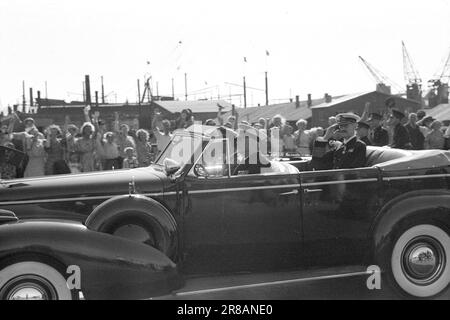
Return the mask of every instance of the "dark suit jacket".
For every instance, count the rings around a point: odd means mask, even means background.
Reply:
[[[389,136],[388,131],[380,126],[375,128],[373,134],[373,138],[372,145],[377,146],[385,146],[389,144]]]
[[[404,126],[399,123],[399,124],[396,125],[394,129],[393,142],[391,146],[393,148],[406,149],[410,149],[411,147],[409,134],[407,130]]]
[[[417,125],[414,127],[409,124],[405,125],[405,127],[407,130],[409,134],[413,150],[420,150],[424,149],[424,142],[425,138],[420,129]]]
[[[358,138],[354,137],[346,143],[342,144],[337,150],[331,151],[324,155],[324,160],[330,165],[328,165],[330,169],[344,169],[364,167],[366,163],[366,144],[360,140]]]

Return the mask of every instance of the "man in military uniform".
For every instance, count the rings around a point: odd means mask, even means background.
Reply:
[[[344,138],[343,143],[336,141],[330,141],[330,145],[333,145],[333,149],[324,155],[324,159],[329,165],[329,169],[343,169],[364,167],[366,162],[366,147],[365,143],[358,139],[356,135],[357,122],[360,120],[360,117],[352,113],[343,113],[336,116],[337,120],[337,124],[328,128],[324,139],[330,138],[337,131]]]
[[[385,146],[389,144],[389,135],[387,130],[383,128],[381,124],[383,119],[382,115],[381,115],[377,113],[371,113],[367,122],[370,125],[371,129],[369,133],[369,138],[371,142],[371,145],[378,146]]]
[[[389,146],[392,148],[407,149],[411,149],[412,147],[410,140],[409,134],[406,128],[402,125],[401,121],[405,116],[400,110],[396,109],[392,109],[388,122],[388,125],[394,128],[393,135],[393,143]]]
[[[372,144],[368,137],[370,128],[369,124],[363,121],[359,121],[358,124],[356,131],[358,139],[365,143],[367,147],[368,146]]]

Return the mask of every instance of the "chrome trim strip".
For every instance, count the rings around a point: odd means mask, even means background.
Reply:
[[[332,181],[316,182],[306,183],[302,183],[302,187],[308,187],[326,185],[346,184],[356,183],[373,182],[375,182],[379,180],[376,178],[368,178],[366,179],[348,180]]]
[[[204,294],[235,290],[242,289],[247,289],[261,287],[279,285],[291,284],[304,282],[311,281],[333,279],[372,274],[371,272],[365,271],[359,271],[361,272],[356,272],[340,274],[323,276],[319,276],[293,279],[267,282],[242,285],[233,286],[218,288],[207,289],[194,291],[181,292],[175,293],[175,296],[183,296]]]
[[[392,177],[383,177],[383,181],[388,181],[405,180],[418,179],[431,178],[435,178],[450,177],[450,174],[433,174],[431,175],[424,175],[410,176]]]
[[[17,201],[10,201],[0,202],[0,206],[7,205],[21,205],[28,204],[47,203],[66,202],[77,201],[100,200],[105,200],[109,199],[113,197],[126,195],[128,194],[117,194],[115,195],[111,195],[84,197],[62,198],[48,199],[41,199]],[[154,196],[163,196],[163,193],[153,193],[149,194],[143,194],[141,195],[153,197]],[[173,194],[177,194],[174,191]],[[170,192],[165,195],[172,193]]]
[[[294,188],[299,188],[301,184],[293,184],[289,185],[285,185],[263,186],[247,187],[235,188],[213,189],[198,190],[188,191],[188,193],[193,194],[213,193],[228,192],[249,191],[262,190],[273,189]]]

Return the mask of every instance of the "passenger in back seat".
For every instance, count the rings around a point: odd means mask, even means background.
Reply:
[[[364,167],[366,163],[366,144],[357,138],[356,133],[357,122],[360,120],[360,117],[352,113],[345,113],[337,115],[337,124],[328,128],[326,135],[323,137],[326,142],[337,130],[344,139],[343,143],[336,141],[330,143],[335,147],[323,156],[322,162],[327,164],[325,169],[343,169]]]

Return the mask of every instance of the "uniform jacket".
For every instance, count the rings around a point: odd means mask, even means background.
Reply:
[[[356,137],[352,137],[347,143],[343,143],[337,150],[331,151],[324,155],[324,160],[329,164],[329,168],[338,169],[344,169],[364,167],[366,163],[366,144],[360,140]]]
[[[393,142],[391,146],[393,148],[406,149],[410,149],[411,147],[409,134],[407,130],[404,126],[399,123],[395,126],[394,131],[393,138]]]
[[[385,146],[389,144],[389,136],[388,131],[380,126],[374,129],[373,134],[372,145],[377,146]]]

